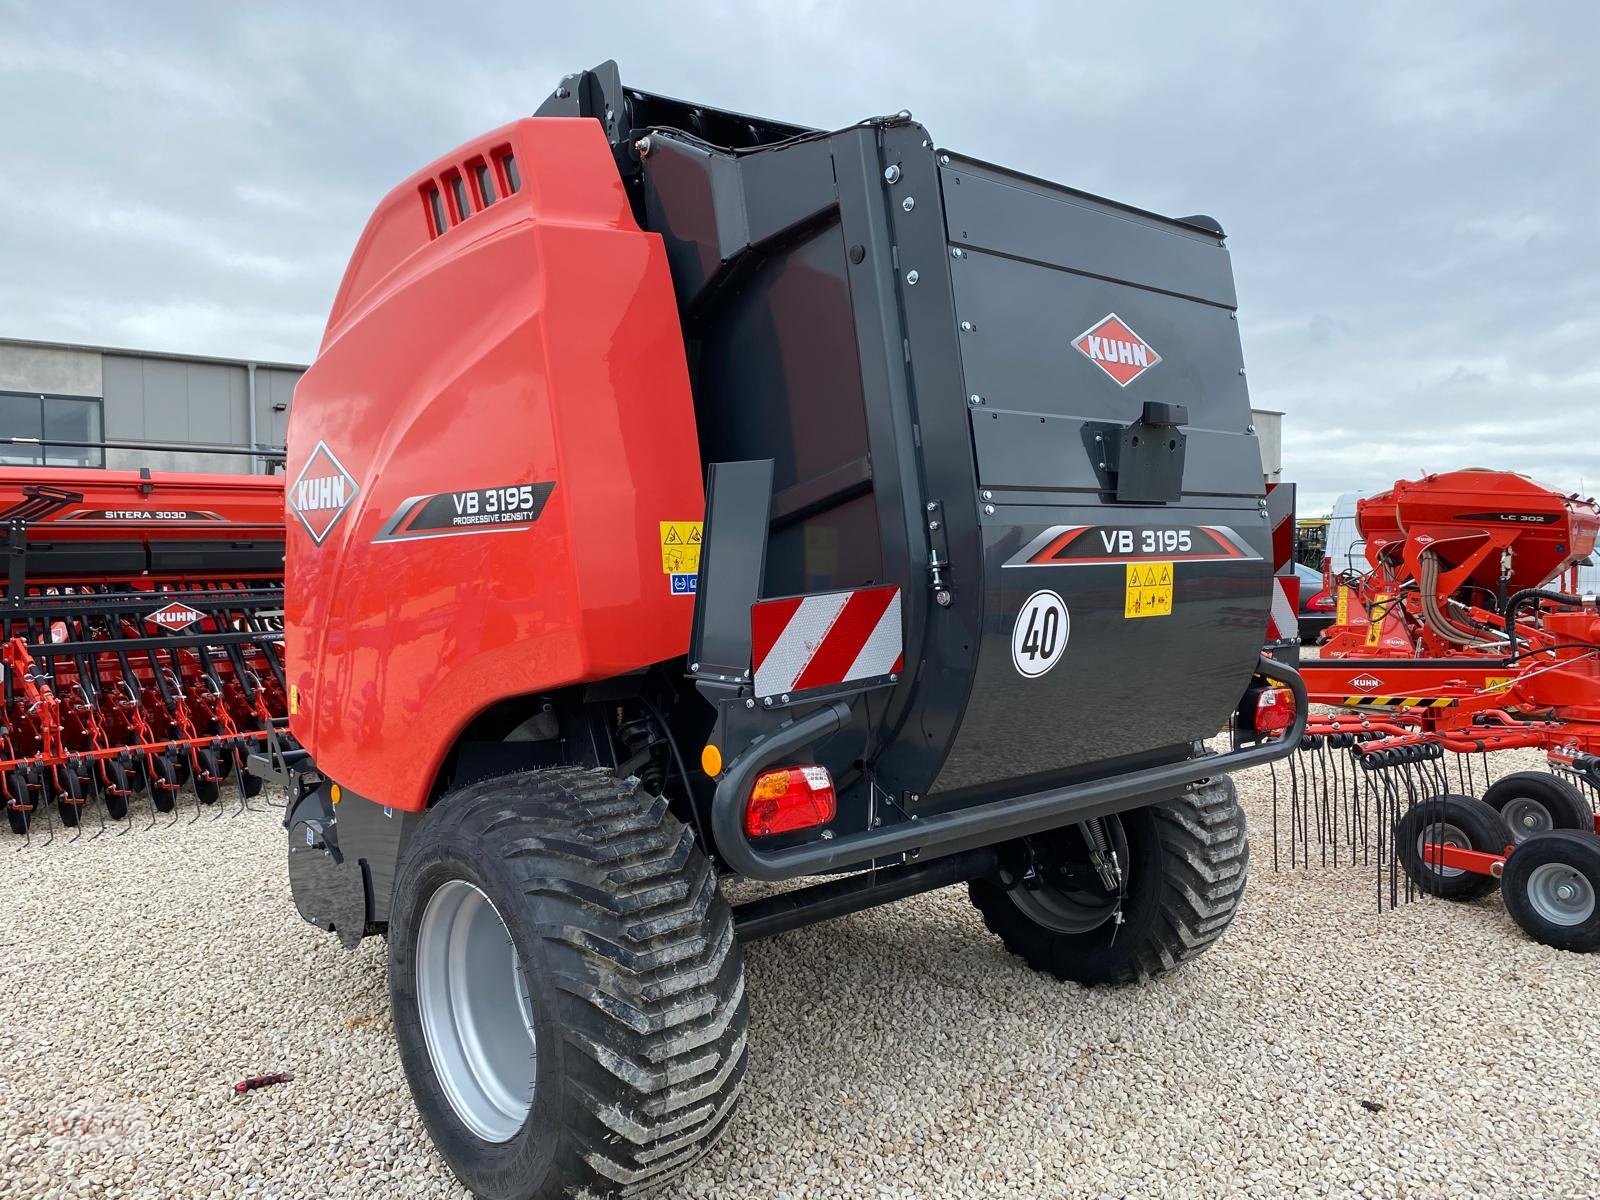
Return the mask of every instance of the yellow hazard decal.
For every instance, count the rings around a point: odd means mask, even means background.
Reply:
[[[702,537],[702,521],[662,521],[660,525],[660,533],[663,573],[669,575],[698,574]]]
[[[1124,615],[1126,619],[1171,615],[1173,603],[1173,562],[1126,562],[1126,582]]]
[[[1492,694],[1509,690],[1513,681],[1513,677],[1501,676],[1485,676],[1484,681],[1484,692]]]
[[[1379,645],[1383,627],[1387,615],[1389,596],[1380,593],[1375,598],[1368,615],[1369,623],[1365,641],[1365,646],[1372,647]]]
[[[300,708],[300,698],[299,689],[297,684],[291,684],[289,691],[289,709],[290,715],[297,715]]]
[[[1349,624],[1350,589],[1343,585],[1339,585],[1337,592],[1336,623],[1341,626]]]

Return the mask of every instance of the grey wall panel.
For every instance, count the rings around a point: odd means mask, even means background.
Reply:
[[[0,390],[89,397],[102,396],[101,356],[97,351],[0,343]]]
[[[146,437],[143,359],[106,354],[102,360],[106,401],[104,417],[105,437],[109,440],[142,440]]]
[[[276,368],[257,368],[258,440],[264,444],[283,446],[286,440],[288,408],[292,400],[294,388],[301,376],[301,371]],[[280,412],[276,408],[279,404],[284,406]]]
[[[224,444],[237,440],[236,429],[242,411],[244,368],[217,364],[188,364],[183,374],[185,440],[217,444]]]

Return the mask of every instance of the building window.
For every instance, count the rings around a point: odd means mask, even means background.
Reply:
[[[103,440],[101,399],[0,391],[0,436],[36,439],[46,444],[38,446],[0,444],[0,463],[18,465],[105,467],[104,449],[50,443],[97,443]]]

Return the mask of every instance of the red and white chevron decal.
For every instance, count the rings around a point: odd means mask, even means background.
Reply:
[[[1300,580],[1297,575],[1274,576],[1267,635],[1267,641],[1287,641],[1298,637],[1298,613]]]
[[[775,696],[882,677],[900,671],[904,665],[900,591],[897,587],[877,587],[756,602],[751,609],[754,685],[757,696]]]

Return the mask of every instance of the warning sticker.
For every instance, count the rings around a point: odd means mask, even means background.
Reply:
[[[700,549],[702,540],[702,521],[662,521],[660,527],[663,573],[670,575],[696,575],[699,570]]]
[[[1365,646],[1374,647],[1380,645],[1380,638],[1387,613],[1389,596],[1380,592],[1375,598],[1368,615],[1369,622],[1365,642]]]
[[[697,595],[698,574],[675,573],[670,575],[670,587],[673,595]]]
[[[1130,562],[1125,565],[1126,581],[1124,617],[1129,619],[1134,618],[1171,615],[1173,603],[1173,562]]]

